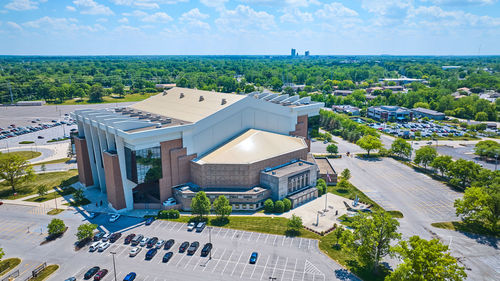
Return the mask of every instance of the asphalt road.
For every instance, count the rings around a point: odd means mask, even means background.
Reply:
[[[438,146],[436,151],[440,154],[448,155],[452,157],[452,158],[456,160],[461,158],[466,160],[473,161],[477,163],[482,165],[483,168],[486,168],[495,171],[495,163],[488,162],[481,160],[479,156],[474,154],[474,145],[466,145],[457,147],[445,146]]]
[[[44,245],[39,245],[45,235],[47,224],[51,218],[38,208],[9,205],[4,204],[0,209],[0,246],[6,251],[6,257],[21,257],[23,261],[19,268],[21,275],[19,279],[23,280],[39,263],[58,264],[62,267],[49,280],[63,280],[74,275],[78,280],[82,280],[83,274],[91,267],[97,265],[111,271],[103,280],[113,280],[111,251],[115,252],[117,280],[122,280],[125,275],[132,271],[137,272],[139,281],[184,280],[267,280],[271,277],[281,280],[303,281],[340,280],[358,280],[320,252],[316,240],[289,237],[218,228],[212,228],[210,237],[208,227],[202,233],[188,232],[185,224],[163,221],[156,221],[150,226],[145,226],[142,219],[122,216],[116,223],[108,223],[108,215],[102,214],[91,221],[104,229],[123,232],[123,236],[109,248],[101,253],[90,253],[87,247],[77,252],[74,251],[75,234],[78,225],[87,221],[86,216],[76,211],[66,211],[57,216],[63,220],[69,228],[63,237]],[[161,260],[166,251],[162,249],[151,261],[144,260],[146,249],[133,258],[128,257],[130,246],[123,244],[124,237],[131,232],[143,234],[148,237],[156,236],[162,239],[176,239],[173,247],[174,257],[165,265]],[[177,249],[182,241],[199,241],[202,246],[211,239],[214,246],[211,260],[200,256],[201,248],[192,256],[178,253]],[[259,257],[255,266],[248,263],[249,255],[255,251],[259,252]]]

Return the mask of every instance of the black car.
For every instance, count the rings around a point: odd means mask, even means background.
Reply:
[[[154,217],[150,217],[145,221],[145,225],[151,225],[153,223],[154,219]]]
[[[89,279],[97,273],[100,269],[100,267],[99,266],[95,266],[93,267],[87,271],[84,275],[84,279],[87,280]]]
[[[112,243],[116,242],[122,235],[122,233],[118,232],[116,233],[114,233],[110,236],[109,241]]]
[[[167,252],[163,257],[162,261],[163,263],[167,263],[171,258],[173,256],[173,252]]]
[[[195,253],[199,246],[199,242],[195,241],[196,242],[192,242],[187,251],[188,255],[193,255]]]
[[[153,248],[149,250],[148,251],[146,254],[145,258],[146,260],[150,260],[155,256],[157,252],[157,248]]]
[[[146,246],[148,247],[146,248],[151,248],[156,245],[157,241],[158,243],[158,238],[156,237],[151,238],[149,241],[148,241]]]
[[[179,248],[179,253],[184,253],[189,246],[189,242],[186,241],[182,243]]]
[[[137,234],[132,234],[134,233],[130,234],[127,236],[126,237],[124,241],[124,244],[130,244],[132,240],[133,240],[136,235]]]
[[[99,241],[105,234],[106,233],[101,231],[97,233],[94,237],[94,241]]]
[[[164,250],[168,250],[174,245],[175,241],[174,239],[169,239],[164,245]]]
[[[207,245],[206,243],[202,249],[201,254],[202,257],[206,257],[210,252],[212,248],[212,244],[211,243],[207,243]]]

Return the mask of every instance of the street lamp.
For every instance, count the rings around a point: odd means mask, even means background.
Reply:
[[[113,265],[114,273],[115,281],[117,281],[116,273],[115,260],[115,256],[116,252],[109,252],[112,254],[113,260]]]

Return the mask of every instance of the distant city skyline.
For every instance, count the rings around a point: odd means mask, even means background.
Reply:
[[[303,57],[308,50],[313,55],[500,55],[500,4],[498,0],[355,0],[345,1],[303,0],[73,0],[64,1],[44,0],[0,0],[0,55],[290,55],[292,47]]]

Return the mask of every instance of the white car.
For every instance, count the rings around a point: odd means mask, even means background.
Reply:
[[[116,221],[120,218],[120,214],[114,214],[110,217],[109,222],[111,222],[111,223]]]
[[[129,256],[131,257],[135,257],[140,251],[141,253],[142,248],[138,247],[134,247],[130,249]]]
[[[149,238],[145,237],[141,240],[140,245],[141,246],[143,247],[146,246],[146,245],[149,240]]]
[[[89,248],[89,251],[92,252],[96,251],[103,242],[98,241],[93,243],[92,243]]]
[[[163,202],[163,206],[170,206],[175,205],[177,204],[175,199],[172,197],[169,198],[165,201]]]
[[[159,249],[162,248],[166,241],[164,240],[160,240],[156,243],[155,247]]]
[[[187,227],[188,232],[189,231],[193,231],[194,227],[195,229],[196,224],[194,222],[190,222]]]
[[[105,242],[101,244],[98,249],[99,252],[102,252],[108,248],[111,244],[112,243],[106,242]]]
[[[102,237],[102,242],[107,242],[109,239],[111,235],[111,233],[105,233]]]

